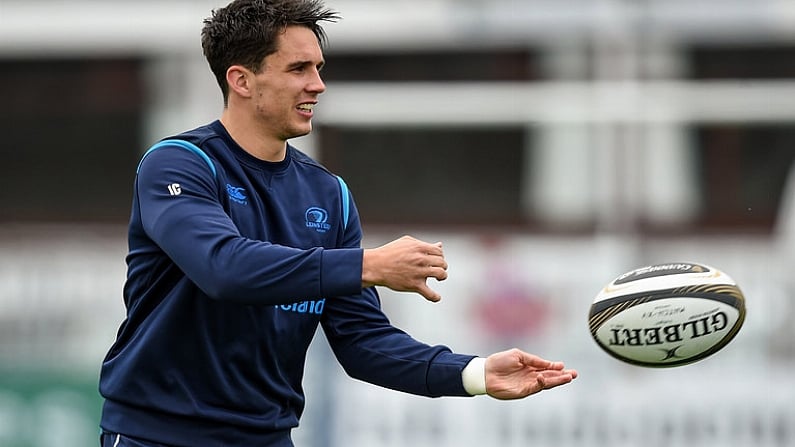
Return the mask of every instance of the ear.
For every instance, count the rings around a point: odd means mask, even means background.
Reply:
[[[251,71],[240,65],[232,65],[227,69],[226,76],[226,80],[228,84],[230,93],[234,93],[242,97],[248,98],[252,96],[250,82],[253,76]]]

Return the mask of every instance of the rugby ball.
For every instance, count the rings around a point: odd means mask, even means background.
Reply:
[[[592,337],[601,348],[615,358],[630,364],[648,367],[674,367],[699,361],[719,351],[733,339],[741,328],[745,318],[745,298],[737,285],[727,274],[710,266],[694,263],[667,263],[642,267],[622,274],[603,288],[594,299],[589,311],[589,327]]]

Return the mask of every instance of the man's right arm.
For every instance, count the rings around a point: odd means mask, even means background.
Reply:
[[[142,225],[145,232],[191,280],[211,298],[253,304],[283,304],[287,302],[361,293],[362,248],[353,248],[326,250],[320,247],[304,250],[251,239],[243,236],[221,206],[218,185],[210,169],[204,161],[195,154],[177,147],[165,147],[148,154],[141,163],[136,183]]]

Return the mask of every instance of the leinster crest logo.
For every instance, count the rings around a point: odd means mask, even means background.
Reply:
[[[305,215],[306,227],[315,229],[317,231],[323,233],[327,231],[332,227],[327,223],[328,219],[328,213],[325,209],[318,207],[311,207],[306,210]]]

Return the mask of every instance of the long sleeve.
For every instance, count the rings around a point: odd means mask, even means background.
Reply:
[[[368,288],[362,294],[335,300],[327,307],[322,324],[327,338],[339,362],[350,376],[373,384],[408,393],[432,397],[447,396],[470,396],[463,387],[462,370],[475,356],[452,353],[446,345],[431,346],[418,341],[399,329],[392,326],[380,308],[377,294],[374,288]]]
[[[136,191],[142,227],[148,237],[169,256],[186,276],[211,298],[255,304],[279,304],[293,301],[358,293],[361,288],[361,249],[326,249],[319,247],[299,249],[243,237],[221,204],[224,192],[219,186],[207,164],[195,154],[177,147],[166,147],[150,153],[141,164],[136,182]]]
[[[463,387],[462,370],[475,356],[454,353],[444,345],[432,346],[419,341],[392,325],[382,310],[376,288],[372,286],[359,293],[339,298],[328,304],[321,323],[327,338],[339,362],[350,376],[373,384],[408,393],[432,397],[447,396],[470,396]],[[356,204],[351,200],[349,225],[345,233],[344,247],[359,247],[362,234]]]

